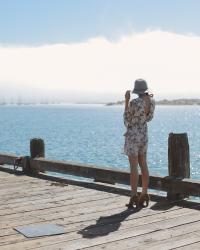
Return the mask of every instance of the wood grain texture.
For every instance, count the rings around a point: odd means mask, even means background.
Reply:
[[[200,248],[200,204],[185,201],[175,202],[170,202],[163,198],[159,198],[155,201],[151,201],[149,208],[134,210],[127,210],[124,204],[128,202],[129,197],[113,192],[107,192],[104,190],[96,190],[92,188],[73,185],[67,185],[48,180],[44,180],[24,175],[18,176],[0,171],[0,208],[0,250],[25,249],[87,249],[94,250],[105,249],[109,250],[120,249],[157,249],[169,249],[178,248],[187,249],[191,245],[195,249]],[[32,225],[39,223],[52,223],[64,226],[65,234],[28,239],[14,230],[14,227],[25,225]]]
[[[38,171],[47,171],[73,175],[75,176],[88,178],[95,181],[104,183],[115,184],[121,184],[130,185],[130,175],[129,171],[124,171],[119,169],[109,168],[105,168],[92,165],[69,162],[51,160],[44,158],[36,158],[34,159],[30,159],[30,167],[34,173],[38,173]],[[200,197],[200,180],[197,180],[185,178],[179,178],[175,175],[163,177],[159,176],[152,176],[151,174],[149,181],[149,188],[157,190],[169,192],[172,198],[173,194],[181,194],[184,196],[196,196]],[[0,163],[10,164],[12,165],[17,156],[10,155],[0,154]],[[4,168],[0,166],[0,171],[6,171],[12,173],[14,170]],[[141,174],[139,177],[139,186],[141,186]],[[56,180],[60,178],[55,177]]]

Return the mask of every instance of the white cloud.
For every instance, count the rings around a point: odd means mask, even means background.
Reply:
[[[154,92],[159,96],[176,95],[200,95],[200,75],[199,71],[200,59],[200,36],[182,35],[168,32],[158,31],[148,31],[141,33],[134,33],[131,35],[123,37],[116,42],[110,42],[104,38],[98,37],[85,42],[73,44],[64,44],[46,45],[38,47],[10,47],[0,46],[0,85],[7,83],[11,84],[15,87],[24,85],[24,89],[41,89],[53,93],[74,92],[78,91],[88,96],[91,93],[114,93],[119,96],[121,93],[122,99],[126,89],[132,89],[135,78],[145,78]]]

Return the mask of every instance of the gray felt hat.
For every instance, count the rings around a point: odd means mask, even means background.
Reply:
[[[148,91],[148,87],[146,81],[142,79],[138,79],[136,80],[135,81],[134,88],[132,92],[132,93],[139,94],[143,94]]]

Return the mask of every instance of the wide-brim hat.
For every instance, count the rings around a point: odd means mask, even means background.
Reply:
[[[143,94],[147,92],[148,92],[148,86],[146,81],[142,79],[139,79],[135,80],[133,92],[132,90],[132,93],[139,94]]]

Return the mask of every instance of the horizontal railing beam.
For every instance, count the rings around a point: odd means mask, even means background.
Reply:
[[[111,168],[103,168],[92,165],[74,163],[72,162],[54,161],[43,158],[38,158],[36,159],[31,159],[31,168],[40,171],[49,171],[56,172],[94,179],[94,180],[112,184],[117,183],[121,184],[130,185],[130,175],[129,171],[122,170],[118,170]],[[179,179],[168,177],[154,176],[150,176],[149,188],[163,191],[174,190],[174,192],[179,192],[188,195],[200,196],[200,180],[183,179]],[[141,187],[141,174],[139,180],[139,184]]]
[[[15,160],[19,157],[13,154],[0,154],[0,164],[3,164],[14,165]]]
[[[60,173],[73,175],[81,177],[90,178],[97,180],[95,181],[100,181],[108,183],[113,183],[129,184],[129,178],[130,175],[128,171],[123,171],[115,169],[98,167],[93,165],[83,164],[71,162],[57,161],[53,160],[49,160],[45,158],[34,158],[36,159],[31,159],[30,164],[32,169],[40,171],[47,171],[56,172]]]
[[[94,179],[95,181],[108,183],[113,184],[117,183],[121,184],[130,185],[130,175],[129,171],[122,170],[111,168],[98,167],[94,165],[75,163],[73,162],[57,161],[44,158],[35,158],[30,160],[30,169],[37,171],[47,171],[59,173],[88,178]],[[169,190],[174,193],[179,192],[183,194],[194,196],[200,196],[200,180],[188,179],[179,179],[171,177],[150,176],[149,188],[162,191],[167,191]],[[18,156],[10,154],[0,154],[0,164],[4,164],[13,165]],[[139,184],[141,187],[141,174],[139,180]]]

